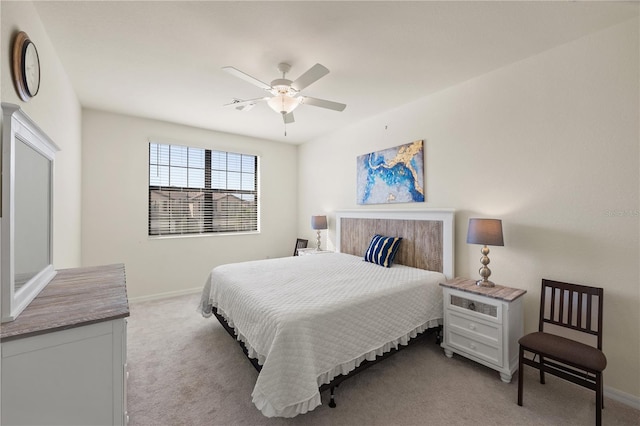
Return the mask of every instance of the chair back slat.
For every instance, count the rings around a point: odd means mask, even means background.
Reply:
[[[588,329],[592,329],[591,321],[592,319],[592,297],[589,293],[587,296],[587,307],[586,305],[587,310],[586,319],[587,323],[586,328]]]
[[[582,328],[582,320],[583,304],[582,297],[584,295],[580,292],[578,293],[577,294],[577,328],[580,329]]]
[[[596,336],[598,348],[602,350],[602,317],[601,313],[603,304],[603,289],[601,288],[578,285],[543,279],[541,297],[539,331],[544,331],[544,324],[547,323]],[[597,317],[597,321],[593,321],[594,315]]]
[[[558,312],[558,321],[563,322],[564,322],[564,315],[565,297],[565,292],[560,290],[559,292],[560,294],[560,298]]]
[[[573,318],[573,303],[570,302],[573,300],[574,300],[574,295],[572,291],[569,291],[569,295],[568,312],[568,318],[571,319]]]

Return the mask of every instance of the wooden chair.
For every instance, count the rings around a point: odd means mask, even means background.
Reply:
[[[302,248],[306,248],[308,244],[308,240],[306,239],[302,239],[298,238],[296,241],[296,245],[295,247],[293,256],[298,256],[298,249]]]
[[[540,374],[540,383],[545,384],[545,373],[551,374],[592,390],[596,392],[596,425],[600,426],[602,422],[603,394],[603,371],[608,363],[602,349],[603,289],[542,279],[542,286],[539,322],[539,331],[525,335],[519,341],[518,405],[523,406],[523,368],[525,364],[538,369]],[[584,336],[596,341],[596,347],[573,339],[584,340]],[[534,354],[533,359],[525,358],[525,351]],[[572,338],[563,337],[553,333],[561,333]]]

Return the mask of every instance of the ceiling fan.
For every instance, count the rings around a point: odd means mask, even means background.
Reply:
[[[346,108],[346,104],[306,96],[299,94],[302,90],[329,73],[329,69],[317,63],[294,81],[285,78],[286,73],[290,72],[291,66],[286,63],[280,63],[277,68],[282,74],[282,78],[278,78],[267,84],[231,66],[226,66],[221,69],[268,92],[273,96],[269,96],[247,100],[236,99],[224,106],[234,106],[239,110],[247,111],[260,102],[265,101],[273,110],[282,115],[285,124],[294,122],[293,110],[301,104],[305,104],[337,111],[342,111]]]

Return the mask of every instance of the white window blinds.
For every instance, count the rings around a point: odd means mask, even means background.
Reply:
[[[174,145],[149,143],[149,235],[155,236],[162,235],[219,233],[258,231],[258,199],[257,182],[258,156]]]

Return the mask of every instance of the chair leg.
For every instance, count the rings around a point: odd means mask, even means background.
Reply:
[[[601,398],[601,405],[604,410],[604,400],[603,383],[604,383],[603,379],[603,375],[601,372],[600,376],[600,380]]]
[[[523,370],[524,366],[523,362],[524,354],[524,350],[522,346],[520,346],[519,351],[518,377],[518,405],[521,406],[523,405]]]
[[[596,426],[601,426],[602,422],[603,395],[603,387],[602,374],[597,372],[596,377]]]
[[[540,381],[541,384],[545,384],[545,380],[544,367],[544,359],[542,355],[539,355],[540,365],[539,373]]]

